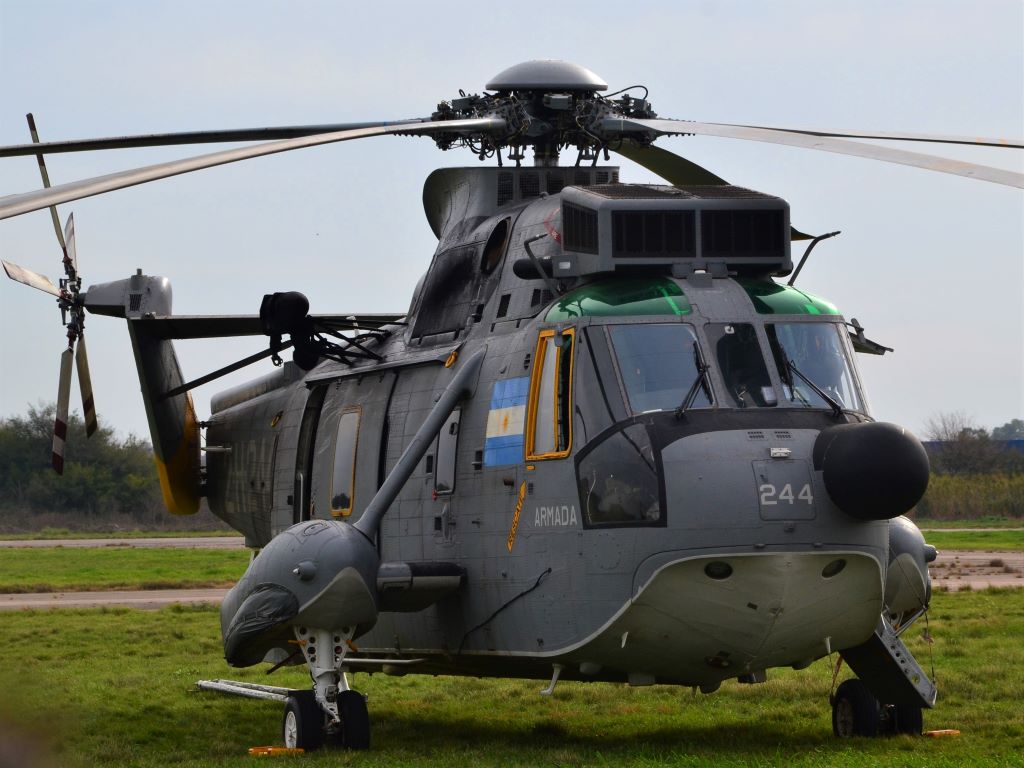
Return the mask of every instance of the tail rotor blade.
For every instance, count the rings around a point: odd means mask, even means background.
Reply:
[[[77,274],[77,262],[73,213],[71,213],[66,221],[62,243],[67,261],[72,269],[68,276],[74,278]],[[67,262],[64,267],[67,271]]]
[[[64,452],[67,435],[67,427],[73,358],[74,354],[70,347],[62,353],[60,365],[60,373],[53,439],[52,452],[52,466],[57,473],[62,475],[64,466]]]
[[[90,437],[97,430],[98,426],[88,362],[84,335],[79,337],[75,354],[76,365],[82,400],[84,417],[87,437]]]
[[[8,277],[11,279],[50,294],[57,297],[61,297],[61,292],[53,283],[50,279],[45,276],[4,260],[0,260]]]

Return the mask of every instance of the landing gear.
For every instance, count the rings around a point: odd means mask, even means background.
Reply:
[[[923,729],[923,712],[922,708],[909,705],[893,705],[889,710],[889,724],[891,733],[898,735],[904,735],[921,736]]]
[[[860,679],[849,679],[840,684],[833,698],[832,709],[833,732],[839,738],[849,738],[855,736],[873,737],[878,735],[880,722],[879,706],[877,701]]]
[[[286,748],[300,748],[310,752],[322,746],[324,739],[324,714],[316,700],[314,691],[294,691],[286,700],[283,722],[283,740]]]
[[[353,690],[347,690],[339,693],[337,703],[341,724],[338,742],[344,748],[356,750],[364,750],[369,748],[370,742],[370,724],[366,702],[363,695]]]
[[[923,728],[922,707],[902,704],[892,705],[880,705],[863,682],[857,678],[844,681],[839,687],[833,699],[832,712],[833,732],[839,738],[849,738],[854,736],[871,737],[883,735],[921,735]]]
[[[312,691],[303,691],[289,697],[285,710],[284,729],[285,745],[302,747],[308,750],[319,748],[327,736],[333,742],[347,749],[364,750],[370,747],[370,725],[365,696],[350,689],[344,667],[344,661],[350,647],[354,628],[331,631],[297,626],[295,630],[296,638],[307,662],[314,687]],[[293,744],[289,740],[306,742]]]

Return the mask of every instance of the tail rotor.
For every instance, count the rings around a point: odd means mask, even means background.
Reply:
[[[62,263],[65,275],[56,286],[48,277],[6,261],[1,262],[9,278],[55,296],[67,331],[67,347],[61,354],[57,401],[53,435],[52,466],[59,475],[63,473],[73,361],[78,373],[87,436],[94,434],[98,427],[84,334],[85,314],[84,300],[81,292],[82,282],[78,271],[73,214],[69,215],[63,230],[60,226],[56,206],[49,206],[56,236],[62,251]],[[51,186],[43,154],[36,153],[44,188]],[[27,118],[33,142],[40,143],[33,117],[30,113]]]

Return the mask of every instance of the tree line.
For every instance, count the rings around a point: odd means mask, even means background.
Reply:
[[[933,473],[943,475],[966,475],[1007,474],[1013,475],[1024,473],[1024,450],[1020,443],[1024,438],[1024,420],[1014,419],[990,431],[976,425],[963,412],[939,413],[926,423],[926,443]]]
[[[150,443],[132,435],[120,440],[113,429],[102,426],[87,440],[83,420],[76,412],[69,416],[64,473],[61,477],[53,471],[51,463],[55,406],[30,407],[27,414],[0,420],[0,509],[8,513],[58,513],[79,516],[127,515],[137,520],[150,519],[164,509]]]

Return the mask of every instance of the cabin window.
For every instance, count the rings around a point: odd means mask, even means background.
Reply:
[[[771,382],[754,326],[748,323],[713,323],[706,326],[706,333],[714,354],[714,360],[732,405],[739,408],[754,407],[769,407],[777,405],[777,398]]]
[[[437,438],[434,489],[437,494],[449,494],[454,491],[457,448],[460,419],[460,409],[455,409],[444,424]]]
[[[711,403],[709,380],[698,373],[702,359],[695,334],[691,326],[678,324],[645,324],[611,326],[609,330],[624,387],[633,413],[668,410],[674,410],[684,404],[692,390],[691,407],[709,407]]]
[[[530,391],[526,446],[526,457],[529,460],[567,457],[571,449],[571,427],[572,411],[571,402],[573,353],[575,337],[574,328],[564,331],[546,330],[540,332],[535,353]]]
[[[353,508],[357,444],[360,419],[360,409],[354,408],[342,412],[339,422],[335,444],[331,497],[331,513],[333,517],[346,517],[352,514]]]

